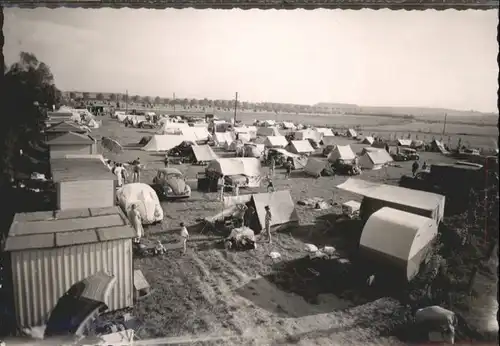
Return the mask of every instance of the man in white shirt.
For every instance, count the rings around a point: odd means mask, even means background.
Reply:
[[[224,193],[224,176],[220,176],[222,177],[219,177],[217,184],[219,191],[219,200],[222,201],[223,201]]]
[[[187,250],[187,240],[189,239],[189,235],[188,231],[183,222],[181,222],[180,225],[181,226],[180,235],[183,248],[183,254],[185,254]]]

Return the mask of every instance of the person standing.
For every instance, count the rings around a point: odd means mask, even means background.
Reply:
[[[292,163],[290,161],[286,161],[286,168],[285,179],[289,179],[292,171]]]
[[[275,191],[274,186],[272,179],[272,177],[270,176],[268,176],[268,181],[267,192],[270,193],[268,192],[273,192]]]
[[[219,200],[222,201],[223,201],[224,193],[224,186],[225,184],[224,177],[225,176],[221,175],[218,180],[217,182],[217,186],[219,193]]]
[[[138,158],[132,162],[133,170],[133,182],[140,182],[140,168],[141,170],[140,158]]]
[[[275,169],[275,163],[276,165],[275,159],[273,156],[270,161],[270,173],[271,177],[274,177]]]
[[[124,172],[123,174],[124,169],[120,163],[117,163],[115,167],[114,168],[114,174],[116,175],[117,179],[117,186],[119,187],[123,186],[123,178]]]
[[[245,223],[244,223],[246,227],[250,227],[250,225],[252,221],[255,216],[256,212],[254,207],[252,206],[254,205],[250,205],[250,208],[249,206],[246,212],[246,215],[244,219]]]
[[[412,165],[412,172],[413,176],[415,176],[419,168],[419,165],[418,160],[417,161],[416,159]]]
[[[426,170],[427,169],[427,165],[426,161],[424,161],[422,166],[422,170]]]
[[[165,168],[168,168],[170,164],[170,160],[168,155],[166,155],[164,160]]]
[[[265,228],[268,239],[268,243],[270,244],[272,243],[271,232],[271,227],[272,215],[269,206],[265,206],[265,212],[266,210],[265,219]]]
[[[180,223],[181,231],[180,229],[180,234],[183,250],[183,254],[185,254],[187,250],[187,242],[189,238],[189,234],[188,231],[183,222]]]
[[[236,181],[233,187],[234,193],[235,196],[239,196],[239,183],[237,182]]]
[[[136,232],[136,237],[134,240],[135,243],[140,243],[140,241],[144,233],[141,216],[136,204],[132,204],[131,208],[129,212],[129,219]]]

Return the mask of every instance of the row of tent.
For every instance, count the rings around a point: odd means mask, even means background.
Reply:
[[[100,122],[96,120],[93,114],[86,109],[77,109],[65,106],[61,106],[57,111],[48,112],[48,117],[47,124],[50,125],[64,121],[75,123],[82,126],[85,126],[90,129],[93,128],[100,128]]]
[[[310,157],[307,162],[306,166],[304,168],[304,172],[309,175],[314,176],[320,175],[323,170],[327,169],[331,164],[341,160],[345,162],[352,162],[357,159],[358,166],[363,169],[374,170],[380,169],[385,165],[393,161],[392,157],[390,155],[385,149],[381,149],[369,147],[363,149],[359,156],[355,154],[349,145],[342,146],[338,145],[329,153],[327,160],[323,160],[316,158]]]

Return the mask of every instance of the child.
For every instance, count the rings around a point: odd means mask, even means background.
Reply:
[[[160,240],[158,240],[154,250],[154,254],[157,255],[163,255],[166,251],[166,250]]]
[[[185,254],[187,250],[187,240],[189,239],[189,235],[188,231],[183,222],[180,223],[181,229],[180,234],[183,247],[183,254]]]

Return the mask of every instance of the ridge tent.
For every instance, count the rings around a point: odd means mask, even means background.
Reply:
[[[229,145],[235,140],[234,135],[233,133],[229,132],[215,132],[214,137],[215,144],[220,147],[224,147],[226,144],[227,143]]]
[[[363,220],[367,220],[371,214],[384,207],[388,207],[404,211],[431,218],[435,220],[437,224],[443,219],[445,206],[445,196],[433,193],[405,188],[397,186],[375,183],[357,179],[349,178],[343,183],[337,186],[339,189],[364,196],[361,206],[360,215]]]
[[[357,136],[357,132],[353,129],[348,129],[346,133],[346,136],[352,138],[356,138]]]
[[[407,147],[411,147],[412,141],[411,139],[397,139],[397,146]]]
[[[336,141],[335,136],[331,136],[330,135],[326,136],[323,136],[322,141],[321,139],[322,144],[326,146],[329,145],[335,145],[336,143]]]
[[[281,134],[277,128],[275,127],[258,127],[257,130],[257,135],[260,136],[281,136]]]
[[[293,130],[297,127],[291,122],[282,122],[282,126],[284,129],[288,129]]]
[[[356,157],[355,153],[351,149],[350,145],[346,145],[342,146],[341,145],[337,145],[330,153],[328,156],[328,161],[332,162],[336,162],[338,160],[351,161],[355,159]]]
[[[392,157],[383,149],[377,150],[369,150],[364,153],[359,159],[359,163],[360,167],[364,169],[377,170],[382,168],[386,164],[393,161]]]
[[[427,257],[438,232],[438,227],[435,220],[426,217],[387,207],[383,207],[371,215],[363,228],[360,240],[360,253],[373,263],[382,264],[386,267],[396,269],[405,280],[410,281],[417,275],[421,264]]]
[[[258,158],[219,158],[210,162],[206,169],[207,172],[213,172],[219,175],[228,176],[233,176],[240,175],[245,176],[248,180],[248,187],[259,187],[262,178],[261,175],[261,164]]]
[[[299,218],[289,190],[282,190],[269,193],[265,193],[253,194],[249,203],[249,206],[253,206],[256,212],[254,219],[249,220],[251,229],[258,233],[265,229],[265,214],[266,216],[265,206],[269,206],[272,217],[271,220],[271,229],[273,230],[282,229],[299,223]]]
[[[290,152],[292,153],[299,154],[309,154],[314,152],[314,150],[308,140],[292,140],[294,141],[290,141],[290,142],[285,149]]]
[[[323,135],[324,134],[315,130],[311,129],[307,129],[296,131],[294,133],[294,138],[297,140],[304,140],[311,139],[317,142],[321,141]]]
[[[265,147],[270,148],[283,148],[287,146],[288,144],[288,142],[284,136],[267,136],[264,142]]]
[[[249,142],[251,139],[251,135],[248,133],[236,133],[235,136],[237,138],[240,140],[244,141],[245,142]]]
[[[200,146],[191,146],[194,155],[197,162],[206,162],[214,160],[218,158],[216,154],[215,154],[210,146],[206,145],[202,145]]]
[[[431,150],[434,152],[439,152],[443,154],[447,154],[449,153],[444,146],[442,142],[437,140],[433,140],[431,143]]]
[[[373,152],[381,150],[385,150],[381,148],[371,147],[363,147],[359,155],[362,155],[366,153],[367,152]]]
[[[317,128],[316,131],[322,134],[323,137],[328,136],[334,136],[334,134],[331,129],[327,128]]]
[[[328,161],[324,161],[319,159],[313,158],[309,158],[305,167],[304,166],[304,171],[307,175],[311,175],[312,176],[317,177],[321,176],[322,171],[328,167],[329,167],[329,165]]]
[[[259,158],[263,155],[265,148],[263,144],[249,143],[245,143],[244,145],[243,152],[245,157],[250,157]]]
[[[185,139],[184,136],[178,135],[153,135],[149,142],[141,150],[148,151],[167,151],[182,143]]]
[[[372,145],[374,142],[374,138],[372,136],[368,136],[364,138],[362,142],[362,144],[367,144]]]

